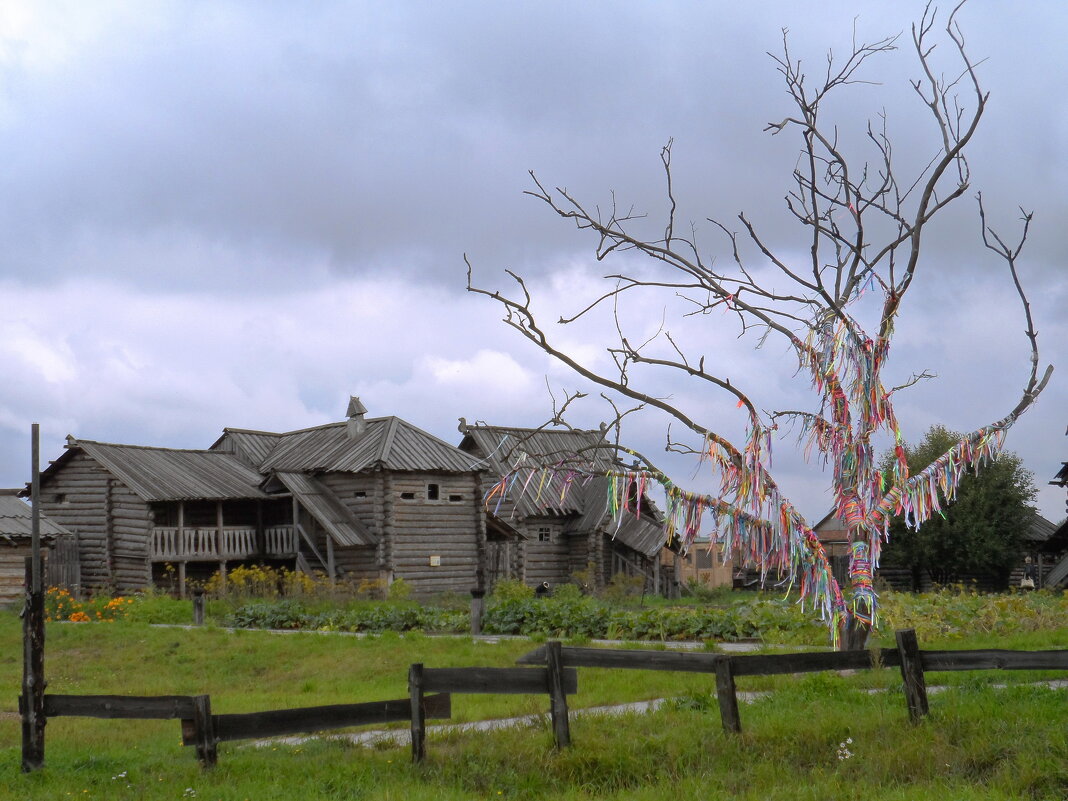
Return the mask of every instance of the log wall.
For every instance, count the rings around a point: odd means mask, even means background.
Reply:
[[[415,595],[426,596],[447,591],[466,593],[476,586],[480,559],[485,553],[485,530],[480,517],[481,495],[477,474],[391,473],[386,483],[390,491],[386,493],[387,529],[390,567],[394,576],[409,582]],[[439,500],[427,500],[427,488],[430,483],[438,484]],[[437,557],[438,564],[432,564],[432,557]]]
[[[25,579],[26,573],[25,558],[31,556],[31,544],[29,539],[16,541],[13,545],[0,538],[0,606],[18,604],[22,603],[25,597]]]
[[[106,507],[109,476],[106,470],[83,452],[78,452],[56,473],[41,482],[41,511],[56,523],[78,534],[82,586],[89,589],[110,589],[111,575],[108,568],[109,562]]]

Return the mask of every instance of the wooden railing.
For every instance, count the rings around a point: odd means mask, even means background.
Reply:
[[[153,561],[204,561],[248,558],[258,556],[278,557],[295,555],[297,548],[297,535],[292,526],[273,526],[265,530],[265,546],[262,551],[258,548],[256,530],[248,527],[196,528],[155,527],[152,531],[150,543],[150,556]]]

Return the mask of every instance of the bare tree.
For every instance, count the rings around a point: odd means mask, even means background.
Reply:
[[[1016,265],[1032,216],[1026,212],[1020,237],[1011,245],[988,226],[980,197],[979,217],[983,243],[1003,260],[1024,308],[1032,368],[1019,401],[1007,416],[973,431],[922,473],[910,476],[893,407],[894,394],[930,375],[923,371],[900,386],[887,388],[882,380],[898,312],[919,271],[925,231],[941,211],[970,190],[966,151],[988,103],[957,22],[958,4],[941,32],[935,30],[936,12],[929,6],[910,34],[921,77],[911,83],[937,136],[933,157],[905,181],[899,174],[884,116],[863,133],[871,158],[861,164],[848,157],[837,128],[822,118],[828,97],[867,81],[862,74],[869,61],[897,48],[897,36],[854,46],[843,62],[829,56],[820,80],[812,82],[792,55],[785,30],[781,54],[772,56],[793,102],[794,113],[765,127],[772,135],[793,133],[800,138],[800,154],[784,204],[800,228],[807,255],[801,262],[778,252],[749,217],[740,213],[738,231],[710,218],[726,245],[725,267],[703,253],[694,224],[681,234],[677,225],[670,142],[661,151],[668,209],[661,234],[642,236],[649,219],[611,204],[607,210],[588,206],[563,188],[550,189],[533,174],[531,195],[596,239],[596,259],[634,263],[624,252],[648,257],[646,270],[610,273],[606,290],[560,324],[572,323],[637,292],[669,291],[689,304],[689,316],[723,310],[711,320],[729,319],[764,341],[780,338],[796,356],[799,374],[812,385],[814,408],[761,412],[735,376],[719,375],[706,356],[685,349],[666,326],[639,344],[628,337],[616,313],[611,372],[598,372],[558,347],[536,316],[526,280],[508,270],[519,291],[510,295],[473,285],[468,261],[468,290],[491,297],[505,308],[504,321],[547,353],[615,396],[661,410],[698,437],[701,446],[688,448],[668,435],[668,448],[696,453],[714,466],[719,486],[712,492],[691,492],[677,486],[645,456],[631,453],[635,464],[612,471],[617,502],[626,506],[636,486],[658,481],[667,490],[666,534],[690,545],[704,520],[714,541],[764,570],[789,572],[804,598],[813,600],[836,634],[845,630],[854,644],[877,620],[872,578],[890,517],[906,513],[917,526],[953,498],[958,477],[999,452],[1006,430],[1033,403],[1048,381],[1053,367],[1040,368],[1037,336]],[[835,510],[848,529],[851,552],[847,594],[837,585],[818,537],[775,482],[769,461],[770,439],[781,423],[799,431],[801,441],[832,469]],[[738,446],[672,401],[642,391],[633,380],[640,369],[674,371],[735,398],[748,415],[747,438]],[[876,467],[873,437],[893,436],[899,457],[888,481]],[[934,63],[935,40],[943,36],[954,62],[950,79]],[[572,469],[562,463],[520,466],[516,470]]]

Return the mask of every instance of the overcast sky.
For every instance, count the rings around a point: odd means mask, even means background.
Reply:
[[[854,32],[866,41],[906,30],[923,10],[919,2],[552,2],[467,3],[7,2],[0,5],[0,436],[0,483],[14,486],[29,479],[29,423],[41,422],[44,460],[58,457],[64,437],[190,448],[209,446],[225,426],[284,431],[342,419],[349,394],[359,394],[373,416],[396,414],[454,443],[458,416],[499,424],[538,425],[548,415],[549,394],[581,385],[503,325],[492,302],[465,293],[465,251],[482,285],[505,288],[504,267],[527,274],[545,310],[573,309],[607,269],[591,257],[593,243],[527,195],[528,169],[594,203],[616,198],[654,216],[664,209],[658,150],[672,136],[680,217],[699,221],[748,213],[781,252],[801,254],[806,244],[781,211],[798,142],[761,133],[791,110],[768,50],[779,51],[787,27],[793,54],[818,73],[829,48],[844,53]],[[974,188],[984,191],[993,223],[1011,233],[1021,205],[1036,212],[1033,232],[1021,264],[1046,360],[1059,368],[1042,399],[1011,431],[1007,443],[1035,474],[1041,511],[1055,522],[1064,516],[1064,491],[1045,484],[1068,457],[1068,220],[1063,42],[1068,6],[1055,0],[1017,4],[972,0],[960,21],[992,102],[971,150]],[[980,247],[971,191],[939,223],[899,322],[889,378],[927,369],[940,376],[899,396],[897,411],[908,440],[917,441],[933,422],[964,432],[998,419],[1017,404],[1029,358],[1019,307],[1003,267]],[[907,79],[918,71],[905,34],[902,49],[873,65],[867,77],[881,85],[852,87],[833,108],[850,148],[862,138],[864,121],[885,110],[901,162],[930,157],[937,142]],[[755,348],[717,319],[684,323],[691,340],[766,409],[813,403],[782,347]],[[828,507],[829,476],[799,462],[790,439],[775,445],[779,479],[814,523]],[[653,387],[728,435],[741,429],[734,403],[700,388],[654,378]],[[604,364],[593,322],[558,334],[583,357]],[[663,446],[664,421],[652,415],[634,422],[630,441],[652,454]],[[659,299],[628,310],[634,329],[654,329],[672,305]],[[576,422],[595,426],[604,408],[581,407]],[[710,252],[728,258],[707,224],[701,230]],[[672,460],[670,470],[685,481],[686,465]]]

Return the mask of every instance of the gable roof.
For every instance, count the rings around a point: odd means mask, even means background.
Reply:
[[[41,474],[44,480],[71,458],[76,451],[81,450],[99,463],[146,502],[188,500],[224,500],[268,497],[259,487],[263,478],[258,472],[230,454],[220,451],[171,449],[96,442],[68,437],[68,451]]]
[[[17,496],[21,489],[0,490],[0,539],[10,540],[19,539],[30,539],[32,535],[32,507]],[[55,523],[42,514],[40,518],[39,530],[42,538],[47,539],[57,536],[66,535],[70,533],[67,529]]]
[[[347,422],[335,423],[278,435],[278,442],[258,466],[261,471],[318,472],[357,472],[377,466],[396,471],[474,472],[480,469],[473,458],[459,449],[399,418],[391,416],[367,420],[365,430],[355,438],[350,436]]]
[[[568,530],[575,533],[599,530],[646,556],[654,556],[665,544],[660,512],[647,497],[642,500],[643,515],[639,518],[627,510],[612,518],[608,502],[609,484],[605,476],[595,474],[618,466],[613,453],[601,431],[562,429],[535,429],[462,423],[460,431],[466,436],[459,447],[480,456],[498,477],[505,475],[519,462],[529,459],[533,465],[570,464],[588,474],[580,480],[568,476],[567,471],[551,471],[528,482],[523,479],[514,481],[507,494],[517,516],[530,517],[548,515],[577,516],[568,526]]]
[[[615,464],[602,432],[565,429],[535,429],[478,424],[472,425],[461,424],[461,432],[465,435],[460,448],[479,457],[498,476],[504,476],[525,459],[533,465],[573,464],[579,470],[596,472],[609,470]],[[562,515],[581,514],[585,511],[584,492],[576,491],[566,471],[548,471],[543,480],[517,481],[508,491],[508,498],[515,506],[515,514],[524,517],[552,514]]]

